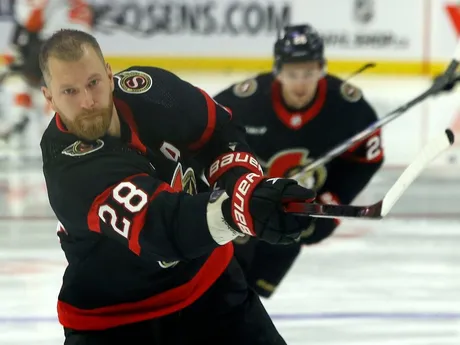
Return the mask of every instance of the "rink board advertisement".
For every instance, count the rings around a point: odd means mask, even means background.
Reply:
[[[94,6],[96,21],[96,35],[109,59],[116,69],[133,64],[148,63],[174,69],[227,70],[235,69],[254,71],[271,67],[273,46],[278,28],[288,24],[311,23],[324,35],[330,71],[348,72],[358,67],[361,63],[371,61],[379,63],[374,72],[391,72],[420,74],[425,66],[428,53],[424,41],[429,35],[426,28],[427,14],[432,5],[430,0],[248,0],[186,0],[176,1],[140,0],[89,0]],[[0,34],[5,46],[11,30],[9,18],[11,0],[0,0]]]
[[[333,68],[341,64],[353,66],[365,59],[375,61],[387,61],[389,65],[399,62],[413,70],[420,68],[423,57],[423,21],[419,20],[412,25],[407,25],[407,18],[423,18],[423,1],[417,0],[359,0],[283,0],[273,1],[197,0],[167,2],[148,0],[130,1],[126,0],[95,2],[97,22],[97,35],[104,49],[112,56],[128,60],[134,57],[145,59],[156,58],[158,62],[186,66],[196,64],[195,67],[253,69],[255,65],[270,68],[272,51],[278,27],[288,24],[312,23],[325,38],[327,55]],[[386,68],[384,63],[380,68]],[[393,10],[397,5],[398,11]]]
[[[273,46],[278,28],[288,24],[311,23],[324,37],[330,71],[348,73],[365,63],[370,61],[378,63],[373,73],[413,74],[419,75],[442,70],[452,54],[460,28],[460,5],[454,0],[250,0],[174,0],[170,1],[150,0],[88,0],[93,4],[96,21],[96,34],[110,62],[118,69],[134,64],[153,64],[173,69],[258,71],[271,68]],[[12,0],[0,0],[0,38],[5,49],[11,30]]]
[[[330,56],[338,58],[355,58],[359,56],[370,58],[382,57],[395,59],[399,58],[413,60],[422,56],[422,21],[415,25],[406,25],[407,18],[413,16],[420,18],[423,14],[420,0],[394,0],[377,1],[335,0],[283,0],[272,2],[261,0],[245,1],[223,0],[199,0],[184,2],[161,2],[150,0],[137,1],[121,0],[115,2],[107,0],[105,4],[101,2],[95,4],[99,31],[105,31],[97,36],[111,53],[118,54],[161,55],[227,56],[264,58],[271,54],[277,27],[287,24],[310,23],[324,36]],[[398,5],[398,12],[392,9]]]

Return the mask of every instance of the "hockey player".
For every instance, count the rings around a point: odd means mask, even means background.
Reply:
[[[285,27],[284,36],[277,38],[274,49],[274,73],[265,73],[231,86],[214,97],[217,102],[231,109],[234,118],[245,126],[249,145],[262,165],[267,176],[291,176],[299,172],[317,157],[358,132],[377,120],[376,113],[364,98],[360,89],[326,72],[323,39],[309,24]],[[376,132],[325,166],[321,166],[298,177],[299,184],[318,191],[317,202],[349,204],[366,185],[382,164],[383,160],[380,131]],[[236,239],[235,254],[244,269],[250,285],[262,296],[271,296],[298,256],[302,244],[315,244],[330,236],[339,224],[337,219],[317,219],[303,232],[299,242],[285,246],[274,246],[252,239]]]
[[[293,243],[311,219],[284,213],[284,202],[313,200],[316,194],[289,179],[267,179],[244,141],[244,132],[233,125],[231,114],[204,92],[167,71],[157,68],[136,66],[113,75],[96,41],[91,35],[75,30],[62,30],[49,38],[42,46],[40,64],[46,84],[43,93],[48,103],[57,112],[44,133],[41,143],[44,173],[50,204],[60,223],[58,232],[68,263],[58,301],[58,317],[65,329],[66,345],[93,344],[180,345],[211,344],[285,344],[254,292],[248,289],[241,269],[234,258],[232,240],[246,233],[272,243]],[[188,162],[203,166],[213,191],[197,191],[195,175]]]
[[[40,136],[47,123],[46,119],[50,109],[46,108],[42,98],[40,88],[42,78],[38,62],[39,49],[42,42],[54,32],[62,28],[73,28],[90,32],[92,24],[92,12],[86,0],[52,0],[42,1],[16,0],[14,4],[13,18],[14,24],[8,50],[5,56],[6,67],[0,79],[2,83],[7,81],[10,77],[15,76],[19,77],[13,84],[11,88],[13,93],[11,102],[7,102],[8,111],[3,110],[0,115],[0,140],[7,141],[17,134],[21,136],[28,123],[34,122],[39,125],[34,128],[39,129],[41,123],[41,132],[36,134]],[[28,140],[25,136],[21,140]]]

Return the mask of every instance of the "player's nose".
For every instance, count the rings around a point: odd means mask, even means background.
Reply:
[[[294,92],[297,94],[305,93],[307,89],[306,85],[300,84],[298,85],[294,88]]]
[[[305,90],[308,86],[308,83],[306,81],[299,78],[294,85],[294,89],[297,91],[301,91]]]
[[[84,92],[81,93],[81,101],[80,101],[82,109],[90,109],[94,107],[95,103],[92,93],[89,90],[85,89]]]

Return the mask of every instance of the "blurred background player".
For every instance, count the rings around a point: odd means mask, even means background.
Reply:
[[[93,19],[92,11],[86,0],[49,0],[41,1],[17,0],[14,2],[13,13],[14,27],[11,33],[8,50],[5,55],[5,68],[0,77],[0,82],[4,88],[8,84],[8,92],[3,92],[3,100],[0,115],[0,141],[7,144],[11,148],[22,148],[33,145],[30,141],[38,142],[45,127],[52,115],[44,102],[40,89],[42,77],[39,67],[38,60],[40,44],[56,31],[63,28],[76,29],[87,32],[91,30]],[[31,127],[33,131],[25,131]]]
[[[319,156],[363,129],[378,119],[374,110],[363,97],[361,90],[337,77],[326,73],[326,64],[323,40],[310,25],[286,26],[283,36],[279,34],[274,49],[274,72],[260,74],[256,77],[231,86],[217,95],[214,100],[232,110],[234,118],[245,126],[248,142],[268,176],[292,176]],[[381,136],[379,130],[326,165],[305,173],[297,179],[300,185],[317,190],[317,202],[349,204],[364,188],[381,166],[384,156],[381,144]],[[289,270],[299,253],[302,244],[314,244],[331,235],[339,223],[337,219],[316,219],[310,227],[303,232],[299,242],[292,245],[270,245],[248,238],[235,242],[235,253],[246,273],[249,282],[261,296],[269,297]]]

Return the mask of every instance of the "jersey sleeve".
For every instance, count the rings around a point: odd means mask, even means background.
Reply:
[[[267,80],[267,76],[265,73],[254,78],[250,78],[234,84],[216,94],[214,98],[218,103],[226,107],[232,111],[233,121],[244,129],[244,119],[251,113],[260,111],[259,107],[261,102],[260,98],[260,93],[263,93],[267,84],[271,85],[272,79]]]
[[[204,175],[212,186],[218,181],[229,192],[236,181],[242,174],[250,172],[260,173],[261,169],[245,140],[245,132],[243,127],[233,121],[232,111],[218,103],[204,90],[199,88],[169,72],[159,69],[143,67],[142,71],[152,76],[153,82],[149,91],[144,94],[144,100],[151,103],[160,98],[162,104],[162,109],[167,111],[156,121],[162,124],[156,129],[152,127],[152,132],[156,131],[157,135],[162,137],[174,145],[183,148],[203,169]],[[225,162],[231,162],[223,167],[222,160],[225,156]],[[159,85],[155,86],[155,78],[158,78]],[[157,129],[162,128],[160,133]]]
[[[233,111],[233,109],[238,107],[239,103],[238,105],[239,98],[236,97],[233,91],[234,85],[233,85],[223,90],[214,96],[214,99],[220,104],[227,107],[229,109]]]
[[[217,115],[214,128],[205,142],[201,142],[198,149],[194,151],[196,160],[205,168],[205,176],[211,185],[217,182],[230,193],[234,184],[239,177],[248,172],[261,173],[262,170],[246,140],[245,130],[243,124],[236,119],[232,109],[217,102],[202,90],[208,105],[206,109],[210,109],[213,115],[215,107]]]
[[[184,151],[196,152],[208,144],[215,134],[231,122],[232,116],[230,111],[216,103],[213,98],[209,96],[207,92],[166,70],[154,67],[138,66],[133,66],[114,75],[115,81],[123,98],[136,113],[143,114],[143,127],[138,130],[146,136],[153,136],[165,140]]]
[[[149,174],[130,159],[126,159],[121,155],[101,151],[92,153],[83,157],[62,157],[55,159],[53,164],[44,165],[44,170],[50,203],[59,221],[72,238],[87,238],[96,234],[117,241],[137,255],[156,261],[186,260],[208,254],[219,245],[211,235],[208,226],[207,210],[210,193],[201,193],[193,196],[185,193],[173,191],[169,185]]]
[[[382,144],[381,131],[382,130],[378,129],[368,137],[356,144],[343,154],[332,161],[328,169],[328,177],[326,182],[322,189],[323,192],[327,192],[333,195],[336,202],[348,204],[363,190],[382,165],[384,160],[384,152]],[[350,123],[352,130],[350,137],[363,130],[373,123],[378,120],[375,110],[372,107],[364,98],[362,98],[354,103],[347,103],[343,110],[347,114],[352,114]]]

